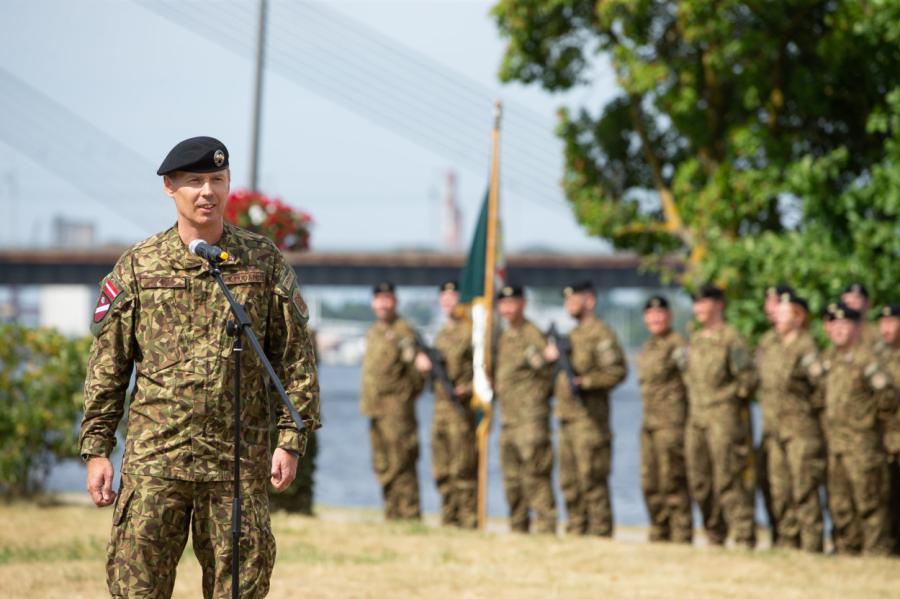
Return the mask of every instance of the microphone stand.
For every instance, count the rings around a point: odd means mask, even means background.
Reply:
[[[251,321],[245,309],[235,299],[223,279],[217,260],[208,260],[210,275],[215,279],[227,300],[234,319],[226,322],[226,333],[233,338],[234,376],[234,477],[232,509],[232,599],[239,599],[240,594],[239,579],[240,556],[239,551],[241,512],[240,460],[241,450],[241,357],[243,349],[242,337],[246,336],[252,348],[259,358],[271,383],[275,388],[281,400],[288,410],[299,431],[305,430],[305,426],[298,412],[289,399],[286,392],[251,327]]]

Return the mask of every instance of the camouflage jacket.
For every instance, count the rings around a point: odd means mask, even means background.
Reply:
[[[778,389],[773,386],[774,378],[766,375],[770,370],[774,370],[778,367],[776,363],[779,358],[779,334],[771,327],[760,337],[755,353],[755,365],[760,379],[757,391],[757,397],[761,409],[763,421],[763,434],[768,434],[776,430],[778,424],[775,420],[776,406],[778,399]]]
[[[885,370],[890,375],[894,388],[895,394],[900,393],[900,348],[887,346],[882,340],[876,347],[876,353],[878,358]],[[884,445],[888,452],[896,454],[900,452],[900,399],[898,399],[896,409],[885,414],[884,433]]]
[[[232,338],[226,334],[225,322],[231,318],[230,308],[203,260],[191,254],[173,227],[130,248],[117,262],[111,274],[104,278],[92,328],[96,337],[91,350],[84,392],[84,411],[80,442],[82,455],[108,456],[115,443],[115,430],[124,412],[125,397],[133,369],[137,372],[128,414],[123,473],[193,481],[221,481],[233,479],[233,375]],[[231,255],[220,269],[235,298],[247,309],[254,331],[307,428],[313,430],[319,426],[318,380],[313,351],[306,326],[308,315],[294,273],[271,241],[226,223],[219,245]],[[270,470],[268,435],[273,412],[279,433],[278,446],[301,454],[305,447],[305,433],[299,432],[279,398],[267,392],[267,380],[261,364],[245,342],[242,373],[242,478],[267,478]]]
[[[624,380],[627,374],[627,363],[615,332],[599,319],[594,318],[579,324],[569,333],[571,352],[569,357],[574,371],[581,380],[580,400],[572,395],[566,373],[560,370],[555,377],[554,394],[556,398],[556,415],[561,420],[585,417],[590,417],[600,424],[601,430],[609,430],[609,412],[608,399],[610,391]]]
[[[471,323],[464,319],[455,320],[451,319],[443,327],[435,340],[435,347],[443,357],[445,370],[454,387],[461,386],[467,391],[463,397],[454,398],[448,397],[443,385],[435,378],[433,384],[435,399],[434,418],[448,417],[453,418],[459,414],[458,403],[462,404],[467,412],[471,411],[470,407],[471,395],[473,387],[473,362],[472,329]]]
[[[684,377],[689,399],[689,414],[692,420],[701,421],[705,416],[708,409],[723,406],[737,407],[746,402],[756,388],[757,378],[752,358],[745,342],[737,330],[726,324],[709,333],[699,329],[691,335],[687,348],[687,355],[684,368]]]
[[[819,424],[820,398],[816,386],[822,372],[822,365],[816,344],[809,332],[801,331],[788,345],[779,337],[767,348],[766,359],[758,363],[761,386],[770,399],[762,404],[765,426],[770,427],[766,430],[782,439],[807,435],[822,435]]]
[[[363,362],[361,411],[363,415],[371,418],[387,416],[415,419],[414,402],[424,387],[424,379],[414,367],[414,363],[417,352],[416,336],[413,327],[402,319],[398,318],[389,323],[377,321],[369,328],[366,340],[366,350]]]
[[[826,431],[830,452],[883,452],[882,419],[897,409],[896,391],[890,376],[878,361],[873,349],[861,342],[850,348],[840,349],[832,347],[825,351],[822,359]]]
[[[507,327],[500,336],[497,346],[495,373],[495,391],[501,410],[501,424],[507,426],[537,422],[546,422],[550,412],[550,395],[552,380],[552,367],[544,359],[542,353],[547,343],[543,333],[527,319],[520,327]]]
[[[671,330],[665,334],[653,337],[645,343],[637,359],[637,372],[643,405],[643,427],[650,430],[683,427],[687,416],[687,393],[683,382],[679,364],[684,358],[685,340],[680,334]]]

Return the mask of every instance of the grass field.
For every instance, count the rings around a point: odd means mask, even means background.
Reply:
[[[438,528],[431,517],[423,523],[384,524],[376,510],[322,509],[315,519],[277,514],[272,518],[279,551],[269,596],[275,599],[302,597],[442,597],[465,598],[631,597],[850,598],[900,597],[900,560],[806,555],[798,552],[766,549],[753,551],[646,544],[641,529],[621,529],[614,540],[514,536],[506,533],[503,522],[492,522],[490,533],[466,532]],[[0,598],[106,598],[104,563],[111,510],[99,510],[68,497],[56,505],[0,504]],[[175,598],[200,598],[200,571],[189,545],[177,576]]]

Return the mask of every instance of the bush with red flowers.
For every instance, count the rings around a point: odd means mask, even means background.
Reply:
[[[292,208],[277,198],[272,199],[260,193],[247,190],[238,190],[230,194],[225,208],[225,219],[232,224],[265,236],[274,241],[279,249],[289,251],[301,251],[309,249],[310,233],[313,218],[308,213]]]

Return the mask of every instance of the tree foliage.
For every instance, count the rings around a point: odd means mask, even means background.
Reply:
[[[18,496],[31,495],[41,490],[50,468],[56,460],[78,456],[76,420],[82,405],[82,393],[91,338],[72,340],[52,330],[30,329],[15,325],[0,325],[0,494]]]
[[[680,253],[686,258],[685,285],[713,279],[728,287],[730,316],[748,333],[762,326],[759,304],[762,288],[775,282],[787,281],[807,294],[815,310],[837,295],[850,279],[867,283],[877,302],[895,300],[900,258],[900,49],[900,1],[821,0],[749,1],[725,0],[500,0],[492,11],[507,46],[500,72],[501,80],[536,84],[554,92],[592,84],[591,75],[608,59],[618,82],[618,95],[604,106],[560,110],[559,134],[565,145],[564,189],[577,219],[590,233],[608,239],[617,249],[635,251],[660,268],[662,257]]]

